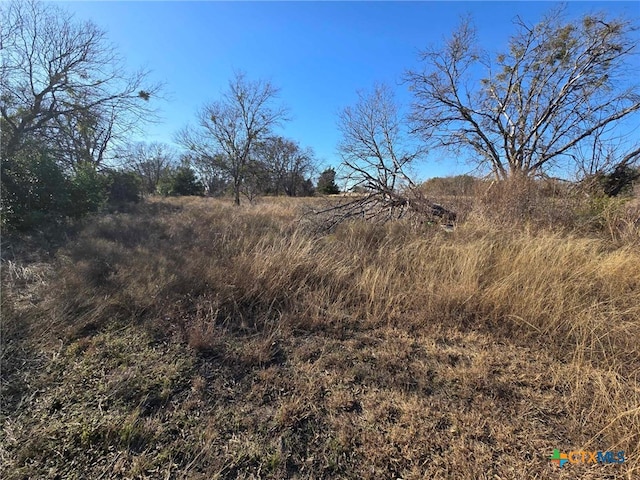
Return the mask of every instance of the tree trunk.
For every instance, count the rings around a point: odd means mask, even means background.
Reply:
[[[240,206],[240,182],[236,180],[234,183],[234,203],[236,206]]]

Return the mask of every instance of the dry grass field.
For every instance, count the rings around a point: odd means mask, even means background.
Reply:
[[[144,479],[288,478],[413,479],[567,479],[640,478],[640,246],[638,230],[621,212],[630,204],[597,206],[596,214],[573,215],[573,223],[502,221],[482,206],[471,208],[452,233],[433,225],[398,222],[379,225],[351,222],[327,234],[312,233],[301,213],[305,200],[270,199],[237,208],[222,199],[190,198],[148,200],[122,213],[105,214],[86,221],[53,245],[38,237],[4,240],[2,272],[2,400],[0,444],[0,477],[4,479]],[[553,451],[625,451],[623,464],[569,464],[560,469],[548,459]]]

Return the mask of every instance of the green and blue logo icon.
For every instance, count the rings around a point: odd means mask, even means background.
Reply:
[[[564,464],[568,462],[568,458],[567,454],[563,453],[561,453],[558,449],[554,449],[553,454],[550,458],[551,461],[557,463],[557,464],[561,469],[564,465]]]

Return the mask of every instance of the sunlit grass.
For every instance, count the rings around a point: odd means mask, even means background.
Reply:
[[[302,218],[304,202],[270,198],[236,209],[228,201],[190,198],[148,201],[130,213],[97,217],[58,251],[54,261],[36,265],[6,264],[3,270],[4,381],[2,478],[46,477],[203,478],[549,478],[602,478],[606,474],[634,478],[640,471],[636,452],[640,451],[640,355],[640,252],[631,240],[529,227],[525,223],[506,226],[472,214],[450,234],[433,225],[349,223],[326,236],[309,233]],[[627,463],[610,467],[572,465],[560,472],[547,460],[554,448],[569,450],[626,450]]]

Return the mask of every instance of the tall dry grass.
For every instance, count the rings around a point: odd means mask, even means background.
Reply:
[[[9,321],[25,320],[29,341],[9,339],[14,352],[28,344],[45,370],[13,382],[23,401],[4,413],[3,471],[10,479],[50,471],[67,472],[65,465],[42,454],[60,447],[34,437],[59,438],[68,445],[61,457],[76,455],[85,473],[141,478],[154,472],[170,478],[380,478],[488,478],[603,477],[603,473],[631,478],[639,474],[640,428],[640,252],[632,235],[570,233],[547,222],[533,226],[519,206],[509,226],[480,204],[452,234],[430,225],[347,223],[325,236],[307,234],[300,219],[302,205],[278,199],[240,208],[213,199],[172,199],[147,202],[134,212],[98,217],[58,253],[54,272],[25,275],[46,286],[32,305],[12,303],[19,293],[12,278],[22,270],[11,265],[2,306]],[[553,448],[626,451],[629,457],[624,465],[554,471],[547,459]],[[50,393],[28,399],[37,384]],[[97,386],[94,392],[79,392],[83,384]],[[25,407],[42,416],[27,417]]]

